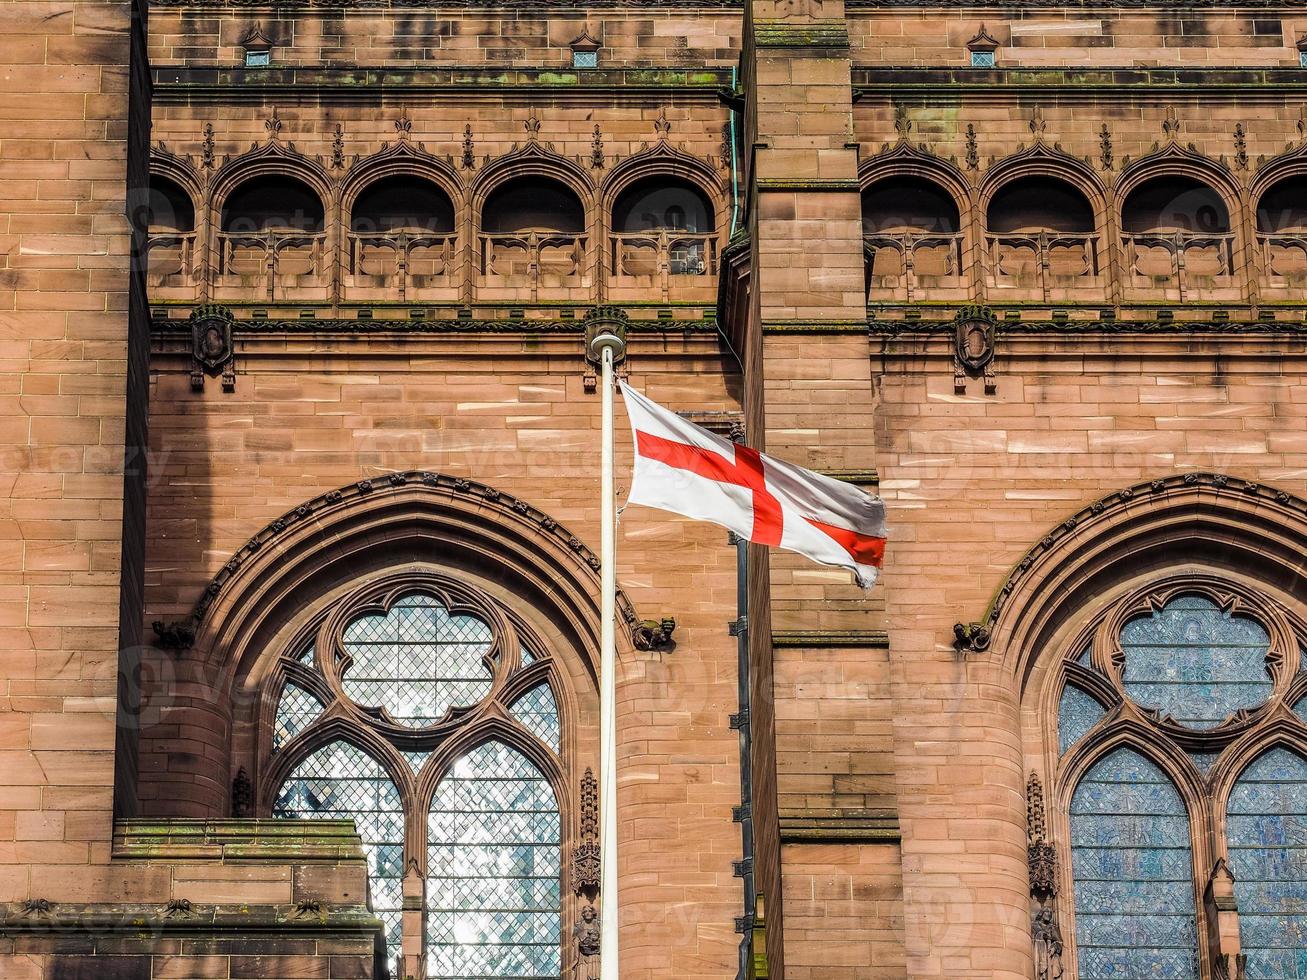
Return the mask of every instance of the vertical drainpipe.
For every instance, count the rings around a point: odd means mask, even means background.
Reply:
[[[739,188],[737,120],[739,111],[733,104],[730,108],[730,156],[732,207],[730,230],[728,237],[728,242],[733,239],[738,227],[739,207]],[[736,94],[738,83],[738,66],[731,66],[731,94]]]
[[[729,540],[736,547],[737,567],[737,619],[730,624],[729,631],[737,640],[738,713],[731,716],[729,725],[739,732],[741,801],[734,814],[736,821],[741,824],[742,859],[734,864],[735,875],[743,879],[743,915],[736,920],[736,931],[743,934],[740,944],[737,980],[750,980],[752,967],[755,910],[757,905],[752,799],[749,652],[747,612],[748,608],[747,541],[731,533]]]

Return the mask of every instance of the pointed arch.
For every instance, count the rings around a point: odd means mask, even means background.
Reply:
[[[1186,177],[1208,186],[1222,198],[1233,226],[1240,211],[1244,193],[1239,183],[1227,166],[1193,149],[1173,142],[1127,164],[1115,182],[1115,198],[1119,211],[1133,192],[1146,182],[1155,178]]]
[[[864,192],[873,184],[894,177],[916,177],[938,185],[951,196],[960,216],[969,214],[973,211],[972,185],[952,161],[914,147],[909,143],[903,142],[888,150],[864,160],[859,166],[858,175],[860,189]]]
[[[1089,203],[1101,231],[1107,208],[1107,189],[1099,176],[1090,165],[1055,146],[1051,147],[1041,141],[1027,148],[994,163],[985,174],[976,193],[976,206],[981,214],[987,213],[990,204],[998,191],[1017,180],[1029,177],[1053,178],[1069,184],[1081,193]]]
[[[488,486],[454,477],[411,471],[352,484],[310,500],[270,523],[234,554],[205,589],[190,618],[196,633],[191,656],[223,671],[229,681],[261,654],[272,632],[304,593],[356,578],[361,570],[390,564],[437,549],[447,558],[482,570],[513,585],[526,600],[553,612],[565,633],[582,653],[592,677],[596,674],[598,651],[598,559],[580,539],[539,509]],[[628,599],[620,595],[618,612],[630,626],[639,621]],[[627,652],[633,649],[629,635],[619,629],[619,642]]]
[[[412,177],[425,180],[439,188],[455,207],[455,224],[465,192],[465,185],[457,170],[447,161],[428,152],[421,145],[405,140],[384,144],[379,151],[354,163],[341,181],[339,194],[343,225],[348,226],[348,218],[359,195],[378,181],[391,177]]]
[[[324,168],[321,163],[306,156],[290,144],[271,139],[261,144],[256,144],[248,151],[225,161],[211,179],[209,205],[214,215],[220,214],[227,198],[235,188],[251,179],[262,176],[286,176],[300,180],[316,193],[329,215],[337,203],[337,182]]]
[[[611,170],[601,185],[599,195],[603,212],[610,215],[621,193],[641,180],[662,177],[686,181],[698,189],[714,205],[715,227],[721,228],[726,218],[727,205],[722,184],[716,170],[701,158],[673,146],[664,139],[624,159]]]
[[[500,186],[518,177],[546,177],[560,182],[572,191],[581,203],[588,217],[592,216],[596,205],[594,181],[590,175],[574,161],[559,153],[550,146],[531,139],[523,146],[514,148],[486,165],[472,184],[468,197],[477,227],[480,227],[481,211],[489,195]]]
[[[1259,568],[1259,577],[1288,594],[1307,595],[1307,502],[1277,488],[1226,475],[1192,473],[1162,478],[1121,489],[1079,510],[1051,528],[1012,570],[996,592],[981,622],[990,640],[983,655],[1001,660],[1024,687],[1041,653],[1052,648],[1063,649],[1058,634],[1105,607],[1108,589],[1156,568],[1204,563],[1231,569]]]

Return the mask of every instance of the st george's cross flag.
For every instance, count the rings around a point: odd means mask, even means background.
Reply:
[[[752,542],[797,552],[817,562],[849,569],[863,589],[873,586],[882,563],[886,535],[883,501],[848,484],[733,443],[686,420],[646,398],[623,382],[619,383],[631,425],[635,450],[634,477],[627,504],[640,504],[715,523]]]

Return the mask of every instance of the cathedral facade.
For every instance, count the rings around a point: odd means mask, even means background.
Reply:
[[[633,506],[618,521],[617,783],[620,974],[627,980],[1107,980],[1290,980],[1307,976],[1307,15],[1297,2],[849,0],[463,0],[18,0],[2,15],[0,417],[5,484],[0,530],[0,977],[28,980],[591,980],[599,978],[599,382],[586,340],[604,329],[626,339],[623,378],[696,425],[882,496],[890,533],[882,581],[865,593],[842,571],[732,540],[720,528]],[[633,457],[618,414],[618,504]]]

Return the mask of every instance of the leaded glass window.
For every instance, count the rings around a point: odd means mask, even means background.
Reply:
[[[510,710],[512,715],[556,753],[561,750],[561,729],[557,707],[552,691],[547,683],[541,683],[529,691],[516,701]]]
[[[423,727],[443,717],[450,707],[472,705],[486,697],[493,680],[484,660],[491,648],[492,634],[487,624],[471,616],[451,613],[437,599],[415,593],[398,600],[388,612],[363,615],[352,621],[344,632],[344,646],[352,659],[343,682],[345,690],[358,704],[384,707],[397,723],[411,727]]]
[[[1200,936],[1213,962],[1231,963],[1237,935],[1248,958],[1247,979],[1307,980],[1307,742],[1298,726],[1285,720],[1284,705],[1307,723],[1307,699],[1301,682],[1307,621],[1288,596],[1275,600],[1241,582],[1179,573],[1117,597],[1078,633],[1053,681],[1061,685],[1050,740],[1060,759],[1075,744],[1092,753],[1101,740],[1131,735],[1134,747],[1114,747],[1074,784],[1059,785],[1056,797],[1068,814],[1071,890],[1038,912],[1074,917],[1076,964],[1066,971],[1084,980],[1213,980],[1214,968],[1198,961]],[[1197,901],[1224,866],[1228,864],[1237,901],[1230,908]],[[1223,761],[1247,750],[1256,758],[1241,774],[1225,770]],[[1099,665],[1084,655],[1086,646],[1114,653]],[[1072,758],[1053,761],[1054,771],[1079,770]],[[1193,859],[1190,840],[1204,841],[1201,863]],[[1163,759],[1175,766],[1176,782],[1167,775]],[[1130,711],[1130,701],[1150,711]]]
[[[353,819],[367,852],[372,908],[385,925],[389,958],[394,962],[399,953],[402,900],[404,811],[398,789],[379,762],[358,747],[343,741],[334,741],[305,758],[284,781],[273,806],[273,817],[329,819]]]
[[[272,743],[274,751],[280,749],[296,735],[314,721],[326,708],[317,697],[305,688],[292,682],[288,682],[283,690],[278,706]]]
[[[1248,958],[1247,980],[1296,980],[1307,977],[1307,760],[1286,748],[1275,748],[1259,757],[1243,771],[1231,792],[1227,810],[1229,859],[1240,916],[1241,945]]]
[[[1188,815],[1180,794],[1159,768],[1136,752],[1121,747],[1097,762],[1079,782],[1071,801],[1070,818],[1076,937],[1080,980],[1138,980],[1198,980],[1196,916]]]
[[[561,980],[563,970],[562,819],[553,789],[564,773],[561,756],[565,740],[557,695],[563,676],[548,649],[517,614],[468,584],[433,575],[429,592],[408,572],[362,585],[335,608],[320,611],[282,654],[268,684],[277,701],[263,743],[273,784],[260,792],[278,818],[354,819],[367,852],[372,908],[384,923],[392,977],[417,973],[425,960],[428,980]],[[425,878],[427,930],[404,956],[402,897],[405,875]],[[448,752],[449,743],[477,746],[469,751]],[[505,714],[522,726],[505,731]],[[331,717],[331,729],[317,727],[323,716]],[[410,928],[423,920],[409,913]],[[501,655],[517,648],[520,659]]]
[[[427,976],[441,980],[484,980],[488,978],[558,978],[561,970],[561,826],[557,804],[550,783],[527,758],[502,743],[491,740],[461,757],[437,787],[428,818],[428,872]]]
[[[1059,706],[1059,746],[1062,753],[1088,733],[1106,714],[1105,708],[1094,698],[1082,689],[1069,683],[1063,691]]]
[[[1127,694],[1142,707],[1155,708],[1187,727],[1200,730],[1214,728],[1240,708],[1253,708],[1263,703],[1271,693],[1272,681],[1265,662],[1270,640],[1265,628],[1249,617],[1228,614],[1206,596],[1190,595],[1174,598],[1150,616],[1135,617],[1122,628],[1120,641],[1125,660],[1123,682]]]

